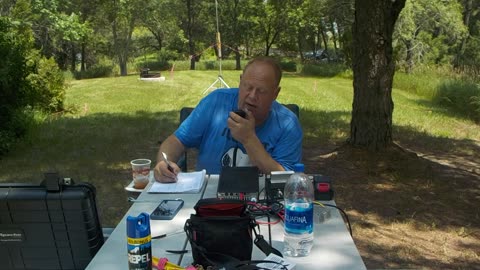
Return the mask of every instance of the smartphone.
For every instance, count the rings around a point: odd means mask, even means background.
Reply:
[[[246,118],[246,112],[240,109],[233,112],[235,113],[243,118]]]
[[[183,206],[184,205],[184,201],[180,199],[166,199],[168,200],[163,200],[151,214],[149,219],[156,220],[169,220],[173,219],[178,212]]]

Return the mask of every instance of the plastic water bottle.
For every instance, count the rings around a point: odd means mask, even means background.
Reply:
[[[284,195],[285,216],[284,225],[285,230],[284,237],[284,247],[283,254],[287,256],[297,257],[298,256],[308,256],[313,245],[314,236],[313,233],[313,206],[314,190],[312,182],[309,179],[304,173],[304,164],[295,164],[294,169],[295,173],[291,175],[285,186]]]
[[[145,213],[141,213],[138,217],[127,216],[127,239],[128,261],[130,270],[151,270],[152,268],[151,236],[150,227],[150,219],[149,214]]]

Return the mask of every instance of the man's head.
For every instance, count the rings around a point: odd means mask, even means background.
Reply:
[[[260,125],[267,119],[272,102],[276,99],[280,90],[279,84],[282,76],[282,71],[277,61],[268,57],[258,57],[248,62],[243,71],[240,81],[238,107],[241,109],[251,111],[255,119],[256,125]]]

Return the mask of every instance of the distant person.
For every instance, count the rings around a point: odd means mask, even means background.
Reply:
[[[204,98],[200,102],[179,128],[162,143],[159,150],[158,161],[154,170],[156,180],[162,182],[174,182],[180,169],[176,163],[186,148],[197,148],[199,152],[196,166],[197,170],[206,169],[207,173],[214,174],[219,174],[223,166],[255,166],[265,173],[275,171],[292,170],[294,164],[301,161],[302,151],[302,130],[296,115],[287,108],[277,102],[276,99],[280,91],[280,82],[282,75],[281,67],[274,59],[267,57],[259,57],[252,60],[246,65],[240,78],[239,88],[223,89],[217,89]],[[170,171],[162,156],[162,152],[166,153],[171,165]],[[245,119],[234,111],[242,109],[245,113]]]

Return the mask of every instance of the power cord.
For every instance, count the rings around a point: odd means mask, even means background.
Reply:
[[[335,208],[339,210],[345,219],[346,219],[349,231],[350,234],[353,239],[353,235],[351,226],[348,215],[346,213],[344,210],[340,208],[335,205],[330,204],[322,203],[318,201],[313,201],[314,203],[323,207],[325,207],[326,206]]]
[[[251,215],[255,217],[267,216],[269,221],[261,224],[275,224],[279,222],[284,220],[284,206],[282,202],[278,201],[271,202],[269,205],[262,201],[258,202],[248,202],[248,210]],[[346,221],[349,232],[353,238],[353,233],[350,221],[348,216],[346,212],[341,208],[335,205],[324,203],[317,201],[312,202],[323,207],[330,207],[338,209]],[[279,218],[279,220],[275,222],[270,222],[270,216],[275,216]]]

